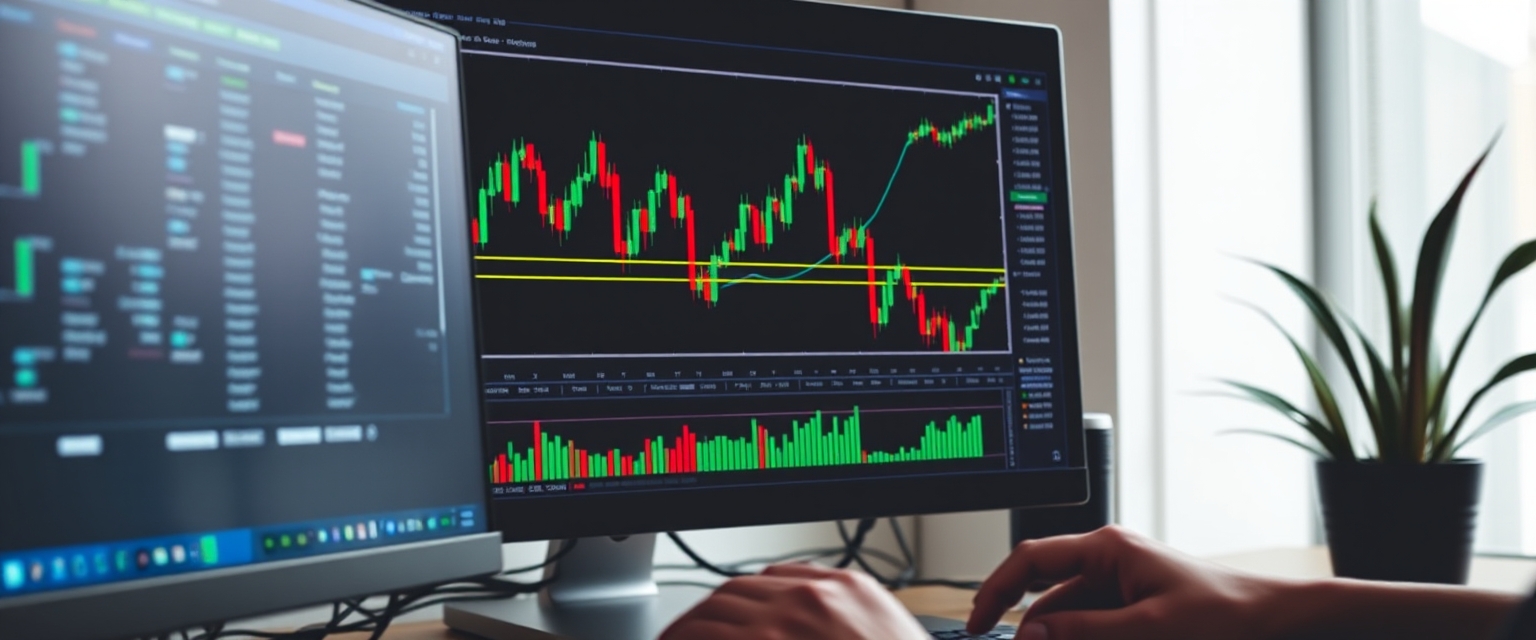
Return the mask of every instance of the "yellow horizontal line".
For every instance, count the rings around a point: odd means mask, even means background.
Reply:
[[[688,283],[688,278],[668,277],[615,276],[565,276],[477,274],[474,278],[493,280],[558,281],[602,282],[647,282]],[[775,280],[741,279],[732,281],[729,284],[813,285],[869,286],[867,281],[845,280]],[[913,282],[914,286],[927,288],[944,287],[973,288],[989,288],[997,285],[993,283],[926,282]]]
[[[607,258],[566,258],[510,256],[476,256],[475,260],[492,261],[564,263],[634,265],[686,266],[689,262],[674,260],[644,260],[640,259],[626,260]],[[858,264],[828,264],[749,262],[732,261],[729,266],[734,267],[802,269],[832,269],[865,270],[868,265]],[[1007,271],[1002,268],[976,268],[902,265],[912,272],[953,272],[1003,274]],[[896,265],[875,265],[876,270],[894,270]],[[700,266],[706,265],[708,261],[699,261]]]

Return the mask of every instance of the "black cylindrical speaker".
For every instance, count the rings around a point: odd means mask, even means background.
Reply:
[[[1111,417],[1106,414],[1084,414],[1086,446],[1086,457],[1089,479],[1089,501],[1082,505],[1017,509],[1011,512],[1011,541],[1014,546],[1024,540],[1042,538],[1065,534],[1086,533],[1113,523],[1114,504],[1113,425]]]

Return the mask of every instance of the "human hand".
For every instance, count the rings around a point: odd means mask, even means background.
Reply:
[[[1085,534],[1026,541],[982,584],[967,629],[978,634],[993,628],[1004,612],[1020,601],[1027,587],[1041,583],[1056,584],[1025,612],[1017,640],[1210,640],[1230,638],[1265,639],[1275,635],[1258,613],[1280,588],[1280,582],[1243,574],[1183,555],[1156,542],[1115,526]]]
[[[659,640],[930,640],[930,636],[893,595],[868,575],[850,571],[829,569],[808,564],[782,564],[768,567],[761,575],[733,578],[669,627]]]

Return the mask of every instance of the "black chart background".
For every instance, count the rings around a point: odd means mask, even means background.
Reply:
[[[734,228],[742,195],[760,203],[768,187],[780,192],[784,175],[795,168],[795,143],[805,135],[834,170],[838,228],[863,220],[874,210],[910,131],[926,118],[943,128],[988,108],[991,98],[523,59],[471,54],[464,57],[468,78],[504,78],[503,82],[471,82],[466,89],[475,124],[471,149],[473,181],[518,138],[534,144],[547,169],[551,199],[562,193],[582,161],[594,130],[608,143],[608,159],[623,178],[624,212],[644,195],[658,165],[679,177],[679,190],[693,195],[700,261]],[[867,318],[867,288],[852,286],[745,285],[724,289],[716,309],[691,297],[686,284],[479,280],[485,354],[578,354],[909,351],[931,352],[941,347],[923,345],[913,313],[900,294],[889,324],[876,338]],[[879,218],[870,226],[879,262],[931,266],[1002,268],[1004,261],[996,132],[990,128],[973,133],[948,150],[923,141],[912,145]],[[613,258],[609,202],[594,184],[563,247],[552,229],[543,227],[524,172],[525,201],[509,215],[503,202],[493,202],[487,255]],[[767,254],[753,248],[736,260],[811,263],[826,255],[825,197],[809,189],[795,200],[794,227],[776,232],[775,245]],[[641,259],[685,260],[685,234],[663,212],[653,246]],[[479,273],[541,273],[571,275],[623,275],[615,265],[594,265],[539,272],[537,264],[480,261]],[[976,350],[1007,350],[1005,297],[998,296],[976,335]],[[943,308],[960,323],[979,296],[980,288],[928,288],[930,308]],[[685,268],[643,272],[685,278]],[[991,274],[951,274],[972,281],[991,280]],[[850,276],[850,272],[820,272],[813,277]],[[915,279],[932,280],[943,275],[914,273]],[[724,275],[739,277],[749,271],[737,267]]]

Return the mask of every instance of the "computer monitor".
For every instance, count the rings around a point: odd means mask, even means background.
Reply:
[[[0,0],[0,161],[0,637],[37,639],[135,636],[302,605],[495,572],[500,568],[499,540],[487,531],[470,269],[457,37],[447,30],[381,8],[337,0]]]
[[[482,476],[491,486],[492,521],[508,541],[626,535],[675,530],[1070,503],[1086,500],[1060,32],[1051,27],[786,0],[636,2],[620,0],[392,0],[392,5],[461,30],[469,117],[471,235],[479,297],[487,416]],[[567,570],[555,585],[576,582],[590,593],[634,593]],[[450,614],[450,623],[484,635],[496,632]],[[574,554],[603,545],[583,540]]]

